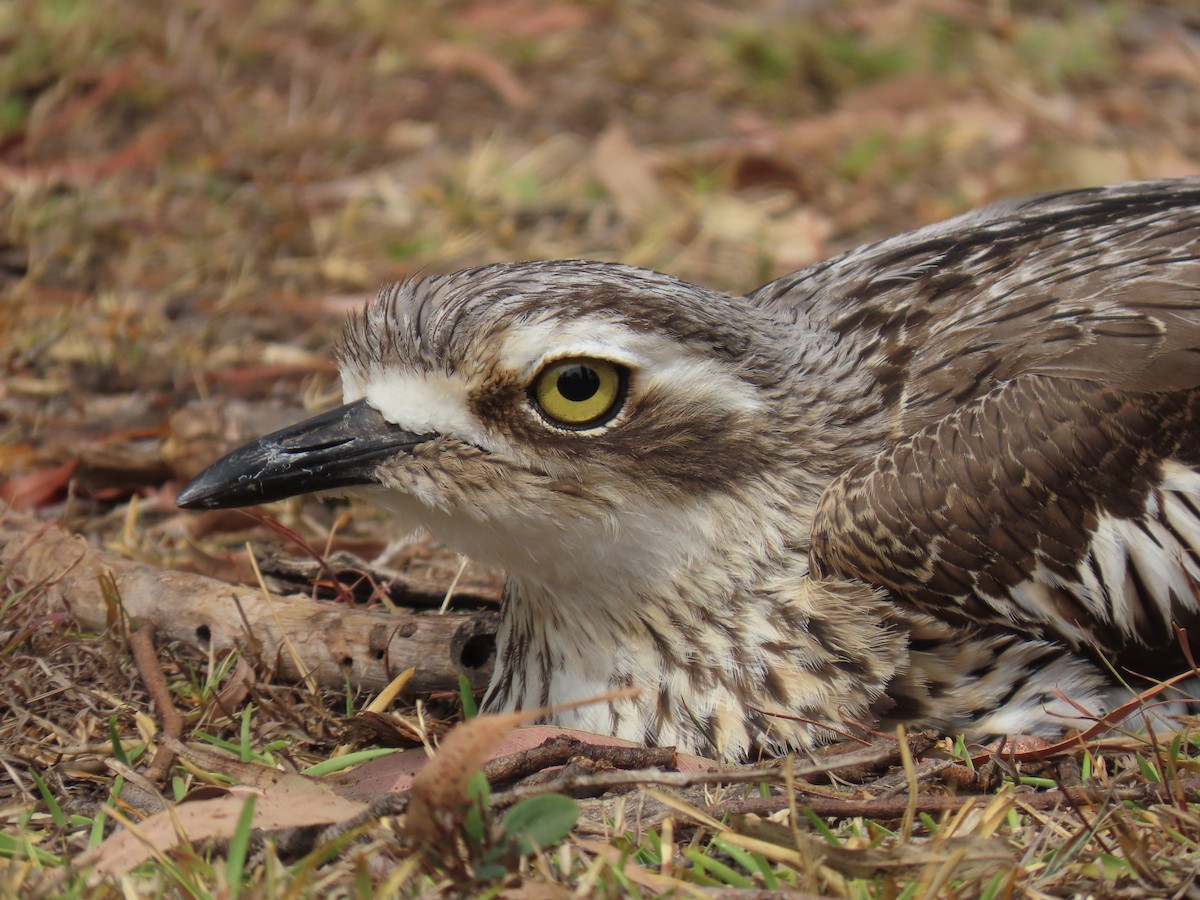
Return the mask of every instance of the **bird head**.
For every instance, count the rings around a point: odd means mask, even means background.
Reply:
[[[242,446],[203,472],[179,495],[179,505],[192,508],[245,506],[308,492],[358,493],[486,563],[501,566],[512,576],[545,583],[589,578],[599,587],[613,564],[626,574],[640,565],[673,565],[712,549],[701,532],[737,528],[727,508],[749,493],[780,491],[773,474],[785,465],[791,443],[778,419],[792,375],[776,338],[779,325],[745,300],[634,267],[575,261],[495,265],[391,286],[348,323],[338,352],[345,406]],[[762,523],[746,523],[762,541]]]
[[[640,685],[640,696],[555,717],[564,725],[743,758],[755,740],[781,747],[810,742],[809,726],[768,718],[763,705],[832,720],[844,709],[861,718],[897,665],[900,643],[868,586],[829,588],[808,583],[807,550],[812,511],[832,465],[846,464],[836,418],[862,394],[855,370],[828,371],[840,349],[748,299],[704,289],[661,274],[625,266],[566,261],[496,265],[391,286],[348,324],[338,352],[346,405],[238,448],[197,477],[177,499],[182,507],[211,508],[249,505],[309,492],[357,493],[508,575],[508,600],[497,636],[497,665],[485,703],[492,709],[525,708],[587,698],[617,686]]]

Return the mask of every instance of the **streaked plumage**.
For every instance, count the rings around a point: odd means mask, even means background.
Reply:
[[[1198,632],[1200,571],[1200,178],[1113,186],[1009,202],[856,250],[736,297],[630,267],[578,261],[501,264],[392,286],[348,325],[340,353],[346,408],[236,451],[198,478],[179,499],[186,506],[240,505],[328,487],[359,492],[483,561],[506,568],[509,584],[488,708],[505,709],[561,702],[632,683],[644,689],[639,699],[564,714],[563,724],[734,758],[826,739],[821,723],[905,721],[974,735],[1057,732],[1079,714],[1059,693],[1101,714],[1123,698],[1104,661],[1155,676],[1185,668],[1174,623]],[[581,426],[556,423],[538,375],[557,363],[552,390],[572,416],[602,387],[615,399]]]

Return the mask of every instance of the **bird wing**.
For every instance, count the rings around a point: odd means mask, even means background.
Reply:
[[[749,297],[756,305],[804,330],[819,329],[854,348],[863,369],[873,373],[894,421],[893,437],[910,434],[1006,381],[1029,372],[1092,380],[1128,391],[1169,391],[1200,387],[1200,177],[1081,190],[1010,201],[855,250],[764,286]]]
[[[789,286],[767,285],[754,300],[803,328],[821,320],[856,351],[861,366],[874,374],[892,427],[882,452],[844,471],[820,499],[812,530],[812,570],[863,579],[940,618],[974,628],[1020,631],[1151,668],[1179,658],[1172,622],[1188,625],[1200,637],[1200,191],[1200,178],[1090,190],[1012,202],[856,251],[802,273]]]
[[[1200,389],[1153,394],[1123,392],[1088,380],[1030,373],[1014,379],[843,473],[822,495],[812,527],[811,561],[814,574],[847,576],[887,588],[893,596],[939,618],[982,630],[1016,630],[1153,669],[1171,661],[1151,651],[1179,647],[1172,623],[1190,624],[1193,636],[1200,633]]]

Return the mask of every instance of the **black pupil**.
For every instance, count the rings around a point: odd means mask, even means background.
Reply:
[[[589,367],[578,365],[573,365],[564,369],[559,375],[557,382],[557,387],[561,395],[566,399],[573,402],[580,402],[588,400],[596,394],[600,387],[600,378],[596,371]]]

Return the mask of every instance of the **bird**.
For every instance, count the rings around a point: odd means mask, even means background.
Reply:
[[[252,505],[301,494],[358,495],[507,575],[494,667],[483,710],[537,709],[635,686],[640,692],[546,717],[555,724],[732,760],[810,748],[855,728],[924,727],[979,740],[1011,734],[1056,736],[1117,708],[1146,681],[1187,670],[1200,620],[1200,176],[1084,188],[1009,200],[842,253],[739,296],[628,265],[582,260],[504,262],[394,283],[348,320],[337,353],[345,405],[240,447],[196,477],[176,500],[192,510]]]

